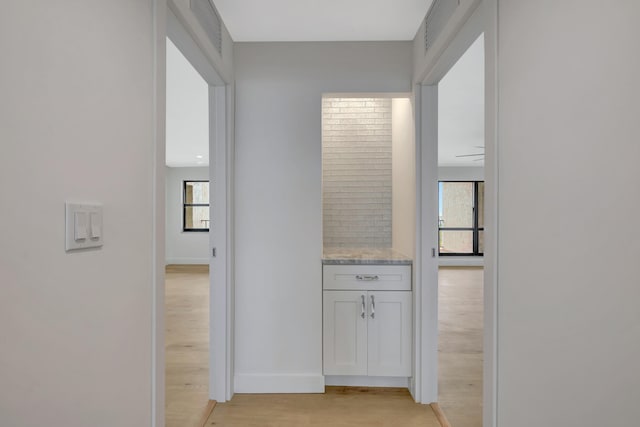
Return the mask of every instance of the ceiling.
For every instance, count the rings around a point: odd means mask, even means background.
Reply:
[[[438,88],[438,162],[439,166],[469,166],[480,167],[484,166],[484,156],[456,157],[457,156],[484,153],[484,38],[482,34],[471,46],[439,83]]]
[[[268,2],[261,0],[213,0],[234,41],[293,41],[370,40],[412,40],[433,0],[322,0],[275,0]],[[484,41],[482,35],[467,51],[439,83],[439,166],[484,166],[483,157],[455,157],[462,155],[482,153],[484,144]],[[169,167],[208,166],[208,85],[171,41],[167,39],[167,139],[166,162]]]
[[[166,165],[172,167],[200,167],[208,166],[209,162],[208,138],[209,134],[208,105],[208,85],[205,81],[171,41],[167,39],[167,53],[166,130]]]
[[[215,5],[233,40],[237,42],[296,41],[354,41],[413,40],[433,0],[245,0],[213,0]]]

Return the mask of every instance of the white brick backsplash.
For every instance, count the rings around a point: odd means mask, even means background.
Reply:
[[[391,99],[365,98],[352,99],[342,98],[325,98],[322,103],[323,119],[323,239],[324,247],[391,247],[391,242],[392,180],[391,167]]]

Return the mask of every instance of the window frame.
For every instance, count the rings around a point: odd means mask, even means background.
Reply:
[[[186,225],[187,214],[186,213],[188,207],[209,207],[209,219],[211,215],[210,203],[205,204],[201,203],[187,203],[186,199],[187,189],[187,185],[190,183],[200,183],[205,182],[210,184],[210,180],[183,180],[182,197],[182,220],[182,232],[210,232],[210,219],[207,228],[187,228]]]
[[[472,208],[473,222],[472,227],[442,227],[439,220],[438,225],[438,256],[477,256],[479,257],[484,256],[484,252],[479,252],[479,236],[481,231],[484,232],[485,226],[479,227],[479,212],[478,208],[479,200],[479,193],[478,191],[480,183],[484,184],[485,181],[461,180],[438,180],[438,191],[439,195],[438,199],[440,202],[440,183],[473,183],[473,203]],[[441,244],[441,231],[471,231],[473,240],[472,249],[473,252],[440,252]]]

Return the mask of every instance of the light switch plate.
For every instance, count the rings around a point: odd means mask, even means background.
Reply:
[[[101,204],[75,203],[65,202],[66,231],[65,234],[65,249],[69,251],[103,246],[102,206]]]

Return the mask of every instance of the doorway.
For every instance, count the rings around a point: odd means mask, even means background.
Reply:
[[[440,53],[425,69],[416,91],[420,110],[418,131],[421,139],[421,189],[418,195],[422,207],[420,220],[422,231],[420,275],[429,298],[428,307],[435,327],[427,337],[434,346],[427,349],[433,357],[427,365],[434,382],[431,396],[454,426],[480,427],[491,412],[493,389],[485,386],[494,384],[486,379],[492,374],[493,352],[493,286],[490,280],[485,287],[484,252],[492,259],[495,238],[491,215],[485,215],[484,178],[485,107],[491,98],[490,78],[485,78],[485,59],[484,32],[487,27],[483,7],[477,7],[448,39]],[[492,139],[487,137],[488,161],[492,159]],[[488,197],[495,189],[493,180],[488,183]],[[491,213],[494,199],[487,200],[487,212]],[[488,223],[486,240],[484,226],[485,218]],[[484,250],[488,239],[491,247]]]
[[[216,60],[211,59],[211,52],[201,49],[201,43],[196,42],[191,27],[192,11],[171,3],[168,8],[158,12],[158,29],[162,42],[158,42],[157,62],[158,102],[158,136],[165,133],[165,75],[166,71],[165,44],[172,43],[205,82],[204,95],[208,109],[206,124],[208,153],[190,153],[198,161],[203,161],[202,167],[208,158],[209,170],[206,176],[180,178],[180,232],[185,233],[184,227],[190,228],[209,227],[209,232],[195,231],[205,238],[200,243],[201,250],[192,259],[208,268],[209,274],[204,280],[208,295],[204,295],[209,311],[204,320],[209,347],[206,357],[208,370],[203,387],[207,391],[205,405],[212,410],[211,400],[224,401],[231,397],[231,326],[233,301],[230,290],[231,282],[228,272],[232,261],[230,241],[231,227],[229,222],[232,199],[230,199],[232,157],[230,127],[233,105],[227,84],[215,68]],[[161,269],[156,269],[156,282],[152,321],[155,326],[153,359],[154,369],[154,388],[153,403],[154,425],[165,425],[165,401],[166,397],[165,380],[165,299],[164,266],[167,260],[166,254],[158,251],[164,240],[158,240],[156,244],[156,263]],[[209,180],[209,219],[195,212],[205,203],[194,194],[195,188],[185,188],[190,184],[198,183]],[[158,162],[156,167],[157,187],[164,190],[166,177],[165,152],[161,138],[157,145],[162,148],[157,156]],[[155,226],[159,236],[165,236],[168,231],[163,222]],[[157,201],[168,197],[160,196],[156,190]],[[191,215],[190,220],[185,221],[185,212]],[[189,189],[193,198],[184,197]],[[165,207],[156,205],[156,209],[164,211]],[[164,217],[158,212],[158,218]]]
[[[165,296],[165,426],[172,427],[195,425],[209,400],[209,302],[210,292],[209,257],[210,195],[209,140],[209,85],[196,70],[171,40],[166,38],[166,177],[165,246],[166,251]]]
[[[484,198],[484,36],[480,35],[462,55],[438,83],[438,253],[439,257],[438,290],[438,403],[450,422],[457,427],[482,427],[483,320]]]

